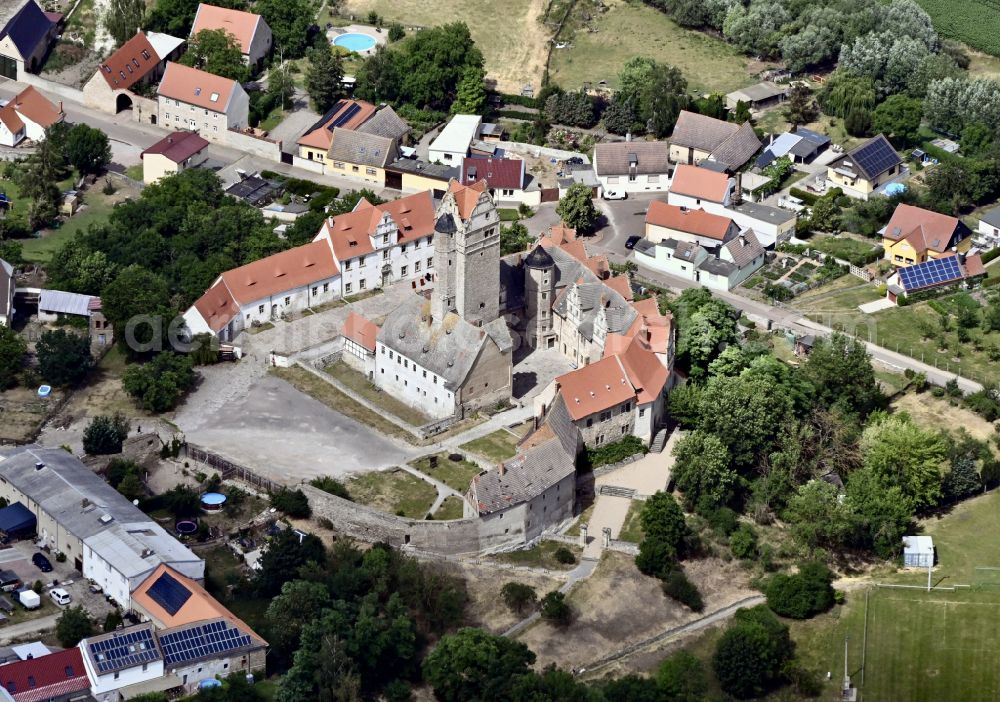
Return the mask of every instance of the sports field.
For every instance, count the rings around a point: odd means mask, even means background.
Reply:
[[[414,26],[433,26],[462,21],[468,25],[473,39],[484,56],[488,77],[496,80],[498,88],[504,92],[518,93],[525,83],[532,83],[537,91],[540,87],[551,32],[541,22],[548,0],[503,0],[499,2],[483,2],[479,0],[344,0],[341,15],[354,15],[362,20],[372,9],[383,17],[383,26],[398,21],[408,28]]]
[[[929,593],[918,587],[926,585],[926,570],[872,577],[873,582],[918,586],[913,589],[875,587],[867,591],[867,638],[865,642],[866,588],[849,590],[847,604],[812,621],[792,623],[792,634],[803,662],[821,674],[832,673],[826,692],[835,693],[843,676],[844,637],[849,637],[849,671],[863,701],[902,700],[922,702],[1000,699],[1000,668],[995,664],[1000,653],[1000,571],[976,572],[975,567],[1000,567],[1000,550],[991,536],[1000,526],[1000,493],[996,492],[964,503],[942,517],[926,521],[924,531],[933,537],[939,558],[931,580],[940,589]]]

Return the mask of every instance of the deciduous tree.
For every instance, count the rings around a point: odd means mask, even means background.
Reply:
[[[249,78],[249,69],[244,62],[241,46],[235,36],[223,29],[203,29],[189,39],[187,49],[179,61],[185,65],[197,68],[209,73],[242,82]]]
[[[565,225],[576,230],[581,233],[590,233],[597,223],[598,213],[593,202],[593,195],[590,187],[582,183],[574,183],[568,189],[557,205],[556,211]]]
[[[451,107],[451,113],[456,114],[469,114],[478,115],[482,113],[486,104],[487,95],[485,88],[485,71],[481,66],[471,65],[466,67],[457,86],[456,93],[456,98]]]
[[[923,105],[921,101],[904,95],[892,95],[877,106],[873,114],[872,121],[872,129],[877,133],[886,134],[898,148],[904,148],[917,142],[919,138],[919,129],[923,114]]]
[[[0,325],[0,391],[13,387],[17,384],[17,375],[22,370],[27,348],[25,341],[10,327],[5,325]]]
[[[423,665],[424,678],[433,688],[435,696],[442,702],[467,702],[505,699],[508,686],[518,677],[528,674],[536,656],[524,643],[503,637],[492,635],[480,629],[465,628],[454,634],[445,635],[426,658]]]
[[[102,19],[105,27],[114,40],[120,45],[134,36],[137,30],[142,26],[146,7],[144,0],[111,0]]]
[[[87,336],[68,332],[62,329],[43,332],[36,346],[36,353],[43,378],[53,386],[74,386],[84,379],[94,363],[90,350],[90,341]]]
[[[93,623],[88,613],[81,606],[77,605],[63,610],[56,623],[56,635],[63,647],[68,648],[75,646],[80,641],[93,633]]]
[[[336,101],[344,95],[343,80],[343,61],[339,54],[335,54],[328,46],[322,46],[310,52],[310,64],[306,74],[305,87],[316,110],[323,113],[332,107]]]
[[[121,453],[123,441],[127,438],[130,428],[129,422],[122,413],[117,413],[111,416],[101,415],[94,417],[84,430],[83,439],[83,447],[85,452],[90,455],[104,455]]]
[[[729,452],[717,436],[699,430],[689,434],[678,441],[673,450],[675,461],[671,473],[677,488],[683,492],[685,505],[690,512],[697,506],[703,504],[717,507],[725,505],[734,495],[735,490],[739,483],[739,476],[729,466]]]

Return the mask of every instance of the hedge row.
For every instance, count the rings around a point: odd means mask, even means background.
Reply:
[[[995,248],[981,256],[982,262],[985,264],[990,262],[1000,256],[1000,247]]]
[[[540,106],[537,99],[533,97],[529,97],[518,95],[502,93],[498,93],[498,95],[504,104],[515,104],[533,108],[539,108]]]
[[[817,202],[820,196],[816,194],[812,193],[794,187],[789,190],[791,196],[798,198],[808,205],[812,206]]]
[[[496,110],[491,113],[494,118],[503,118],[527,121],[531,121],[538,115],[536,114],[510,110]]]

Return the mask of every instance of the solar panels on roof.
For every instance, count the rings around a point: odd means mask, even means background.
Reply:
[[[160,655],[153,638],[151,628],[144,628],[88,643],[89,654],[95,663],[99,674],[107,673],[158,660]]]
[[[950,283],[962,279],[963,275],[957,256],[949,256],[941,259],[934,259],[915,265],[899,269],[899,276],[904,289],[908,292]]]
[[[322,126],[342,109],[345,102],[344,100],[338,100],[309,131],[312,131]],[[331,132],[333,131],[334,126],[331,124],[326,126],[327,130]]]
[[[164,652],[165,661],[169,665],[205,658],[209,658],[238,649],[251,647],[253,643],[252,639],[234,626],[224,621],[215,621],[160,635],[159,640]]]
[[[875,177],[901,162],[898,155],[888,142],[883,138],[876,138],[858,148],[850,154],[855,162],[868,176]]]
[[[173,617],[191,596],[191,592],[182,584],[168,573],[162,573],[149,589],[148,593],[151,598]]]
[[[352,103],[346,110],[333,121],[329,128],[331,129],[342,126],[355,116],[359,112],[361,111],[361,106],[356,103]]]

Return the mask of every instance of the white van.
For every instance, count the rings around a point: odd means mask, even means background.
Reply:
[[[71,601],[71,597],[67,591],[61,588],[53,588],[49,593],[52,600],[58,605],[68,605]]]

